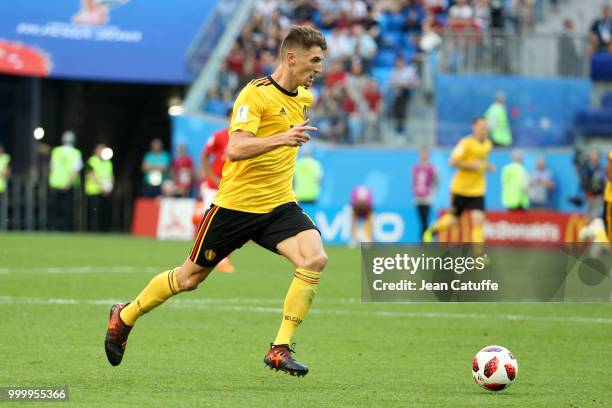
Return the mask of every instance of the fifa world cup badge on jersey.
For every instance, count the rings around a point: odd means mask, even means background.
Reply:
[[[248,116],[249,107],[246,105],[242,105],[238,107],[236,117],[236,121],[239,122],[244,122],[247,120]]]
[[[206,259],[206,260],[211,261],[216,257],[216,252],[213,250],[206,250],[204,254]]]

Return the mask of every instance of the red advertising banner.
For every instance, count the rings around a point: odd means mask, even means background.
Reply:
[[[192,216],[194,213],[196,203],[194,199],[182,198],[138,198],[135,202],[134,206],[132,228],[132,234],[138,236],[150,237],[168,240],[189,240],[193,239],[194,227],[192,223]]]
[[[157,229],[160,210],[160,201],[152,198],[139,198],[135,201],[132,222],[132,235],[150,237],[156,237],[157,233]]]
[[[485,230],[486,241],[490,243],[554,243],[577,242],[580,230],[587,222],[586,215],[573,213],[561,213],[549,211],[490,211],[486,213]],[[456,226],[439,234],[439,242],[471,242],[471,223],[469,213],[465,212]]]

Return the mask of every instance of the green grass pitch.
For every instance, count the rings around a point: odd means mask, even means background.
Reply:
[[[609,407],[612,400],[612,303],[557,304],[361,304],[359,250],[328,246],[329,262],[310,313],[296,334],[297,358],[311,367],[309,375],[300,379],[264,369],[262,359],[280,323],[280,308],[293,272],[287,260],[254,245],[247,245],[233,256],[238,270],[232,274],[213,273],[196,292],[183,293],[141,319],[132,333],[123,364],[112,368],[106,360],[103,347],[109,307],[113,300],[132,300],[153,275],[183,262],[191,243],[164,242],[120,236],[30,234],[0,234],[0,386],[69,386],[71,406],[102,407],[195,407],[206,406],[233,407],[330,407]],[[470,373],[472,357],[481,347],[492,344],[507,346],[518,357],[519,373],[515,385],[500,393],[487,392],[474,384]],[[22,403],[14,407],[41,405]]]

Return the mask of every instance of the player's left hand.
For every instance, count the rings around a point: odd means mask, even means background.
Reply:
[[[486,163],[486,171],[489,172],[495,172],[496,168],[494,164],[490,163]]]

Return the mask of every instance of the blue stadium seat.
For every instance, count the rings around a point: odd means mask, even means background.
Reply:
[[[374,67],[391,67],[394,65],[396,57],[396,52],[392,50],[382,49],[377,54],[374,60]]]
[[[390,49],[396,49],[401,48],[404,42],[402,33],[398,31],[387,31],[381,33],[382,41],[382,47]]]
[[[594,109],[588,108],[577,111],[574,120],[574,130],[583,135],[584,136],[599,136],[612,137],[612,109]]]
[[[388,21],[388,29],[391,30],[395,31],[399,31],[402,29],[405,22],[405,17],[398,13],[391,13],[387,15]]]
[[[402,47],[401,54],[402,56],[406,62],[411,62],[411,61],[416,53],[417,52],[417,48],[415,44],[414,44],[406,38],[406,40],[402,45],[401,49]]]
[[[404,49],[401,54],[404,59],[406,62],[407,63],[411,63],[413,59],[415,54],[416,54],[416,50],[413,48],[411,49]]]
[[[378,81],[380,91],[384,93],[388,89],[392,68],[388,67],[374,67],[371,72],[372,77]]]
[[[322,24],[321,16],[320,15],[318,11],[319,10],[314,10],[312,16],[312,22],[316,25],[314,26],[320,27]]]
[[[379,18],[378,21],[378,25],[381,31],[382,32],[389,31],[389,14],[387,13],[382,13]]]
[[[612,54],[603,53],[599,53],[593,55],[591,59],[591,77],[593,80],[608,81],[612,81]]]
[[[605,108],[612,109],[612,92],[608,92],[604,94],[601,101],[602,108]]]

